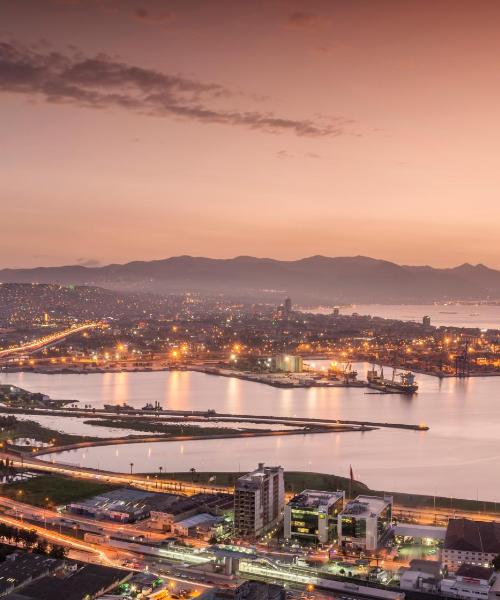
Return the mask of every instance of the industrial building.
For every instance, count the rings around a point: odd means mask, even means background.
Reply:
[[[220,516],[215,516],[208,513],[201,513],[173,523],[171,528],[173,533],[182,536],[199,537],[208,541],[224,519]]]
[[[72,513],[90,516],[97,519],[117,521],[125,523],[131,523],[148,518],[154,509],[163,511],[183,497],[173,494],[162,494],[126,488],[121,488],[85,500],[73,502],[67,506],[67,510]]]
[[[480,600],[487,600],[490,596],[493,587],[497,588],[494,569],[480,566],[475,566],[464,564],[456,572],[454,576],[444,578],[441,582],[441,594],[450,597],[454,597],[467,600],[471,599]]]
[[[450,573],[456,572],[463,564],[475,566],[489,567],[493,559],[500,554],[500,523],[476,521],[464,518],[449,519],[442,554],[442,563]]]
[[[304,543],[325,544],[337,538],[337,518],[343,507],[345,495],[344,491],[331,492],[311,490],[305,490],[292,498],[285,507],[284,516],[284,534],[286,539],[299,541]]]
[[[275,525],[280,520],[284,505],[284,472],[282,467],[267,467],[260,462],[256,470],[237,479],[235,487],[234,507],[235,511],[235,534],[244,537],[254,537],[262,535]]]
[[[338,518],[338,526],[339,542],[342,547],[356,550],[375,551],[380,546],[381,542],[391,527],[393,498],[389,496],[380,497],[363,495],[359,495],[356,499],[350,501],[341,512]]]
[[[301,356],[297,356],[288,354],[279,354],[274,356],[271,360],[271,370],[275,372],[280,372],[299,373],[303,371],[303,360]]]
[[[234,499],[233,495],[228,493],[200,493],[187,497],[177,497],[176,501],[166,505],[153,506],[150,511],[150,524],[154,527],[162,531],[168,532],[173,530],[175,524],[200,514],[203,513],[219,514],[223,511],[233,507]]]

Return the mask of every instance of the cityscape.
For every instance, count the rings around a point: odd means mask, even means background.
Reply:
[[[0,0],[0,112],[2,125],[0,275],[0,598],[11,600],[495,600],[500,599],[500,402],[500,276],[497,138],[500,133],[498,69],[500,6],[497,2],[364,0],[22,0]]]

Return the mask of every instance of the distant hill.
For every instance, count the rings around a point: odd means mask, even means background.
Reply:
[[[118,291],[169,293],[197,292],[207,294],[223,294],[230,297],[272,301],[282,300],[287,294],[299,303],[340,303],[344,302],[367,303],[424,303],[457,299],[469,300],[491,298],[500,300],[500,271],[480,265],[465,264],[451,269],[439,269],[428,266],[406,266],[362,256],[336,258],[315,256],[293,261],[288,261],[242,256],[230,259],[213,259],[200,257],[180,256],[162,260],[140,261],[96,267],[72,266],[0,270],[0,282],[49,283],[98,286]]]

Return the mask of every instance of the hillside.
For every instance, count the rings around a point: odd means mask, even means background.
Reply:
[[[242,256],[230,259],[213,259],[200,257],[180,256],[156,261],[136,261],[125,264],[113,264],[101,267],[68,266],[27,269],[5,269],[0,271],[0,282],[48,283],[96,286],[118,291],[169,293],[197,292],[207,294],[223,294],[230,297],[274,301],[290,294],[297,302],[318,303],[337,303],[346,302],[369,303],[424,303],[457,299],[467,300],[493,298],[500,299],[500,272],[481,265],[474,266],[466,264],[452,269],[439,269],[428,266],[406,266],[362,256],[333,258],[321,256],[314,256],[294,261],[288,261]]]

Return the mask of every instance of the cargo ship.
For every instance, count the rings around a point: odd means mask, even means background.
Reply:
[[[414,374],[409,371],[406,371],[402,373],[396,374],[396,369],[393,369],[392,379],[384,379],[384,372],[382,366],[379,373],[373,365],[372,368],[367,374],[368,387],[386,393],[398,393],[411,395],[417,392],[418,386],[415,380]],[[397,379],[399,376],[399,382]]]

